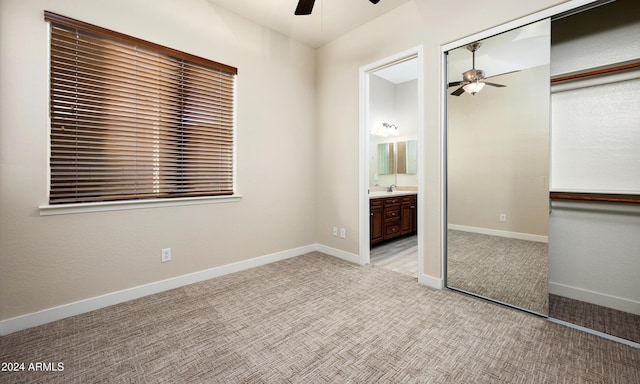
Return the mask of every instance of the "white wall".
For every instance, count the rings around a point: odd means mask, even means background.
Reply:
[[[314,243],[315,191],[315,51],[282,35],[258,26],[223,10],[206,0],[175,1],[171,0],[1,0],[0,5],[0,196],[0,321],[130,288],[278,252],[294,249]],[[237,67],[237,169],[238,191],[242,196],[241,202],[40,217],[38,206],[47,203],[48,85],[48,25],[43,19],[44,9]],[[160,249],[171,247],[173,259],[170,263],[160,263]]]
[[[397,141],[417,140],[418,110],[418,84],[417,80],[411,80],[396,85],[395,90],[395,109],[398,117],[397,122],[400,128],[400,136]],[[397,186],[417,186],[418,182],[417,177],[417,173],[413,174],[398,174],[396,182]]]
[[[551,75],[556,76],[606,65],[617,62],[623,62],[638,58],[638,52],[640,52],[640,26],[638,22],[638,4],[636,0],[617,0],[613,3],[604,5],[600,7],[553,22]]]
[[[399,174],[377,175],[377,145],[381,143],[389,143],[410,140],[416,140],[417,136],[418,103],[417,96],[417,80],[412,80],[397,84],[388,81],[372,74],[370,78],[370,120],[373,124],[388,122],[399,126],[399,136],[383,137],[370,134],[370,148],[369,185],[373,186],[377,184],[384,186],[395,184],[399,186],[417,186],[417,174]]]
[[[628,206],[624,204],[587,203],[554,201],[549,223],[549,293],[575,299],[640,315],[640,229],[640,207]]]
[[[370,100],[370,121],[374,124],[380,124],[383,122],[388,122],[393,124],[397,124],[395,110],[395,85],[392,83],[380,77],[374,75],[370,77],[370,90],[369,94]],[[395,137],[382,137],[373,135],[369,135],[370,139],[370,148],[369,185],[373,186],[377,184],[384,186],[396,183],[395,174],[378,174],[377,169],[377,145],[381,143],[387,143],[396,141]]]
[[[549,224],[549,289],[552,293],[629,312],[640,314],[640,208],[629,204],[558,202],[554,202]],[[640,138],[638,128],[638,80],[555,93],[552,97],[553,122],[552,129],[552,188],[558,190],[623,190],[628,187],[637,193],[640,163],[632,160],[640,151]],[[640,58],[640,18],[637,11],[637,2],[630,0],[620,0],[603,7],[554,22],[552,26],[552,73],[559,74]],[[574,172],[565,172],[567,162],[574,162]],[[610,162],[616,160],[623,169],[612,169]],[[634,87],[630,93],[619,92]]]
[[[553,117],[551,189],[566,191],[640,193],[640,123],[640,69],[554,85],[552,89]],[[637,1],[629,0],[620,0],[583,13],[554,21],[552,41],[552,75],[561,75],[589,69],[625,63],[640,58],[640,19]]]

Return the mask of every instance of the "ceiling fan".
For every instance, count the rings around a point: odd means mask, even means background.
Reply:
[[[496,87],[506,87],[505,85],[488,82],[485,80],[491,77],[484,77],[484,71],[475,68],[475,52],[480,48],[481,44],[479,41],[466,45],[467,49],[472,52],[472,69],[469,70],[463,73],[463,80],[449,83],[447,87],[461,86],[450,94],[458,97],[465,92],[465,91],[473,95],[480,91],[485,85]]]
[[[310,15],[312,12],[313,7],[315,2],[315,0],[299,0],[297,7],[295,11],[295,15]],[[372,4],[376,4],[381,0],[369,0]]]

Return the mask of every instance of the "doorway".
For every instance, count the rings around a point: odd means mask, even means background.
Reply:
[[[376,264],[390,269],[399,268],[406,274],[411,274],[423,282],[423,249],[420,231],[423,222],[422,179],[423,139],[424,135],[423,70],[422,46],[418,46],[360,68],[360,133],[359,148],[360,170],[360,228],[359,251],[361,264]],[[383,222],[385,201],[389,207],[387,221]],[[372,210],[371,200],[380,205],[380,210]],[[393,220],[397,220],[397,229],[393,224]]]

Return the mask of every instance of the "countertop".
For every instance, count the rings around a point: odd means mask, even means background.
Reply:
[[[383,198],[388,197],[403,196],[412,195],[416,195],[418,191],[400,190],[394,190],[393,192],[381,191],[371,191],[369,194],[369,199]]]

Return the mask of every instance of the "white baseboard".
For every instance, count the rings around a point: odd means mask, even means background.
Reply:
[[[569,298],[618,310],[638,315],[640,315],[640,302],[629,299],[614,296],[602,293],[553,282],[549,282],[549,293]]]
[[[467,226],[460,225],[454,224],[449,224],[448,229],[470,232],[502,237],[518,239],[531,241],[548,243],[548,236],[506,231],[499,230],[486,228]]]
[[[361,260],[359,255],[344,251],[334,248],[319,244],[315,244],[316,248],[315,250],[350,262],[362,265],[365,264]]]
[[[5,335],[65,318],[135,299],[172,289],[206,280],[236,272],[256,267],[319,250],[328,254],[342,258],[349,254],[336,250],[335,255],[328,252],[317,244],[313,244],[246,260],[160,281],[106,294],[24,315],[0,321],[0,337]]]
[[[436,278],[422,273],[419,273],[419,275],[418,279],[419,283],[427,286],[433,288],[441,290],[444,288],[444,280],[440,278]]]

